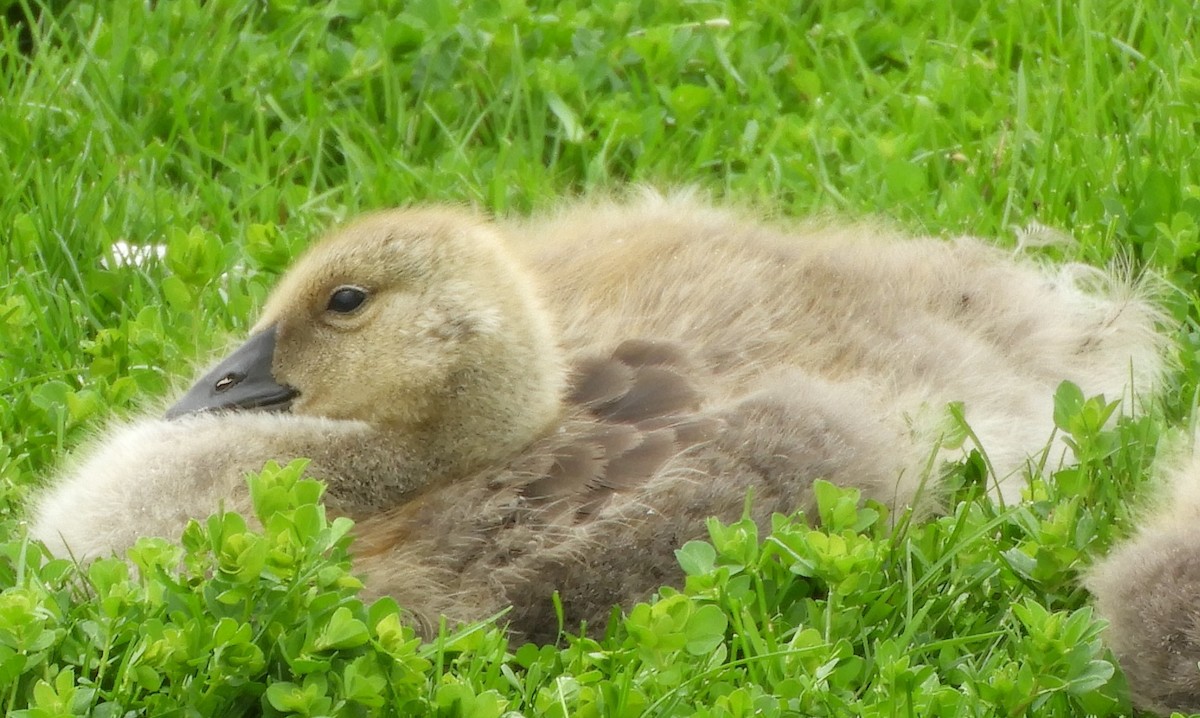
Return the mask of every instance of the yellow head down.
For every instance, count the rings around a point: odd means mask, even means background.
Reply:
[[[462,211],[441,210],[393,210],[371,215],[333,233],[308,251],[286,274],[269,299],[248,343],[206,375],[173,410],[174,415],[229,409],[289,409],[294,414],[365,422],[389,434],[405,436],[430,454],[429,460],[445,469],[463,469],[517,449],[530,441],[558,415],[564,370],[547,318],[526,272],[512,259],[495,227]],[[260,388],[273,385],[274,395]]]

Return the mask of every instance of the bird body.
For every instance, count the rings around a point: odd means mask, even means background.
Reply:
[[[1160,472],[1163,480],[1158,498],[1142,511],[1133,533],[1092,567],[1084,582],[1096,598],[1097,613],[1109,623],[1106,638],[1126,675],[1136,707],[1165,714],[1200,712],[1200,523],[1200,453],[1185,458],[1165,460]]]
[[[1053,440],[1052,393],[1063,379],[1112,398],[1154,392],[1164,367],[1158,310],[1126,283],[1097,270],[1047,269],[973,239],[910,239],[870,226],[775,226],[686,197],[649,195],[637,201],[579,203],[547,217],[493,224],[458,210],[401,210],[369,216],[319,242],[279,283],[245,345],[201,379],[163,419],[146,418],[112,430],[51,486],[35,508],[31,533],[55,551],[85,558],[123,550],[140,534],[176,536],[186,521],[219,508],[248,509],[243,476],[268,460],[311,459],[309,473],[327,482],[330,509],[356,519],[356,565],[372,594],[393,594],[427,630],[441,616],[469,622],[512,605],[511,630],[528,638],[553,638],[552,590],[561,591],[569,622],[604,620],[610,610],[680,578],[672,550],[703,534],[706,516],[737,519],[752,491],[751,514],[759,521],[809,505],[812,481],[822,477],[895,507],[911,505],[939,462],[962,456],[963,448],[945,445],[949,402],[960,402],[994,469],[994,495],[1007,501],[1019,499],[1025,461],[1046,451],[1056,461],[1070,450]]]

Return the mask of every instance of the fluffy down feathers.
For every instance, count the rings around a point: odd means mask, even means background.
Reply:
[[[1136,706],[1165,714],[1174,711],[1187,713],[1200,712],[1200,455],[1167,473],[1166,490],[1159,503],[1143,516],[1136,533],[1094,566],[1086,582],[1096,599],[1098,613],[1110,623],[1107,639],[1127,676]]]
[[[371,593],[395,595],[421,625],[477,619],[513,604],[512,631],[537,639],[552,636],[551,590],[561,591],[571,621],[603,621],[614,603],[627,603],[680,578],[672,550],[703,533],[705,516],[737,519],[751,489],[755,519],[808,506],[813,479],[827,478],[894,506],[913,503],[932,455],[953,460],[962,450],[940,449],[948,402],[960,401],[996,472],[994,493],[1008,501],[1019,498],[1027,458],[1046,450],[1053,433],[1051,395],[1064,378],[1112,398],[1153,392],[1161,379],[1163,350],[1155,307],[1114,279],[1081,283],[1078,271],[1049,271],[968,237],[952,241],[902,238],[871,227],[773,226],[681,197],[651,196],[630,204],[579,204],[547,218],[493,225],[452,210],[401,210],[372,216],[331,235],[300,260],[272,295],[256,328],[259,350],[275,341],[265,380],[276,413],[202,412],[170,420],[147,418],[111,430],[55,481],[34,510],[31,535],[82,558],[122,551],[140,534],[176,535],[188,518],[247,504],[242,476],[269,459],[311,458],[311,474],[328,482],[330,507],[357,520],[357,562]],[[253,393],[244,371],[201,380],[213,398],[232,385]],[[1058,442],[1049,447],[1052,462],[1069,451]]]

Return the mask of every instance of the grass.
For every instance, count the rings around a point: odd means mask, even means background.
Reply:
[[[1159,441],[1184,435],[1198,394],[1200,166],[1190,161],[1200,127],[1200,62],[1193,42],[1200,5],[1180,0],[978,3],[723,2],[455,3],[448,0],[115,3],[0,1],[0,254],[0,538],[0,705],[14,715],[366,714],[374,710],[488,717],[505,714],[622,715],[1111,715],[1129,712],[1123,681],[1105,653],[1077,579],[1084,566],[1124,531]],[[1081,464],[1035,482],[1030,503],[1000,511],[978,497],[979,459],[954,469],[959,500],[944,517],[887,531],[890,519],[829,489],[817,529],[782,519],[775,527],[713,526],[712,542],[682,548],[689,586],[614,622],[605,641],[570,641],[565,648],[508,646],[499,632],[482,628],[422,646],[395,622],[396,606],[359,604],[344,564],[344,538],[287,470],[261,477],[283,496],[285,522],[258,536],[228,517],[197,526],[179,551],[159,542],[144,550],[136,579],[114,560],[78,578],[69,562],[43,562],[21,539],[22,503],[61,458],[112,415],[128,415],[187,375],[191,365],[247,325],[274,279],[313,232],[364,209],[429,200],[467,203],[500,214],[539,210],[568,195],[633,183],[687,184],[784,214],[879,215],[918,232],[983,234],[1012,245],[1018,228],[1042,225],[1070,232],[1079,242],[1052,255],[1099,264],[1122,260],[1169,278],[1168,309],[1179,325],[1179,372],[1152,416],[1108,430],[1087,429],[1103,404],[1061,393],[1062,426],[1080,445]],[[252,571],[261,540],[289,547],[299,567]],[[119,244],[166,246],[164,257],[131,267],[116,261]]]

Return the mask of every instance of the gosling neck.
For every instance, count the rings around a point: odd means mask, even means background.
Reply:
[[[546,433],[560,418],[566,371],[558,350],[546,333],[546,337],[514,344],[510,339],[502,345],[489,346],[476,353],[479,361],[452,374],[443,391],[432,404],[426,419],[409,433],[408,443],[418,461],[429,468],[431,480],[444,479],[452,480],[506,460]]]

